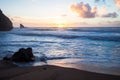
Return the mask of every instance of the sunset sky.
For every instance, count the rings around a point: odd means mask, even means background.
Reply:
[[[25,26],[32,27],[120,27],[120,0],[0,0],[0,7],[3,12],[11,19],[15,27],[18,27],[20,23],[24,24]]]

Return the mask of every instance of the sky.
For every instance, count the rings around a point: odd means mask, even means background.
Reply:
[[[3,12],[4,14],[10,18],[13,23],[14,27],[18,27],[20,23],[21,23],[26,26],[31,27],[120,27],[120,0],[0,0],[0,8]]]

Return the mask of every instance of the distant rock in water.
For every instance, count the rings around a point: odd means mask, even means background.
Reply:
[[[13,29],[13,25],[10,19],[6,16],[5,16],[1,10],[0,8],[0,31],[8,31],[12,29]]]
[[[20,24],[20,28],[24,28],[26,27],[22,24]]]

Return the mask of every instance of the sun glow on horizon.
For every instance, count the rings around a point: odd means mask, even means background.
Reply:
[[[67,27],[67,23],[65,21],[59,20],[55,22],[55,26],[59,28],[62,28]]]
[[[53,21],[53,27],[63,28],[68,27],[68,23],[69,25],[68,21],[64,18],[66,17],[60,16],[58,16],[54,18]]]
[[[4,1],[6,0],[0,0],[0,7],[4,14],[10,18],[13,23],[14,28],[15,27],[19,27],[19,23],[20,25],[21,23],[27,27],[54,27],[58,28],[75,27],[119,27],[120,23],[120,4],[120,0],[108,0],[110,1],[104,0],[68,0],[64,1],[60,0],[17,0],[10,0]]]

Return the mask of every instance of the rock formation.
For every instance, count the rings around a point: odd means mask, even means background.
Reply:
[[[35,56],[33,54],[32,48],[28,47],[30,48],[24,49],[26,48],[21,48],[11,56],[10,54],[9,56],[7,55],[4,57],[3,58],[4,61],[8,61],[19,62],[30,62],[35,60]]]
[[[23,24],[20,24],[20,28],[25,28]]]
[[[17,62],[27,62],[34,61],[34,56],[32,52],[32,48],[26,48],[28,49],[20,48],[19,51],[15,52],[11,58],[12,61]]]
[[[0,8],[0,31],[8,31],[12,29],[13,27],[12,23],[8,17],[4,15],[2,11],[1,10]]]

